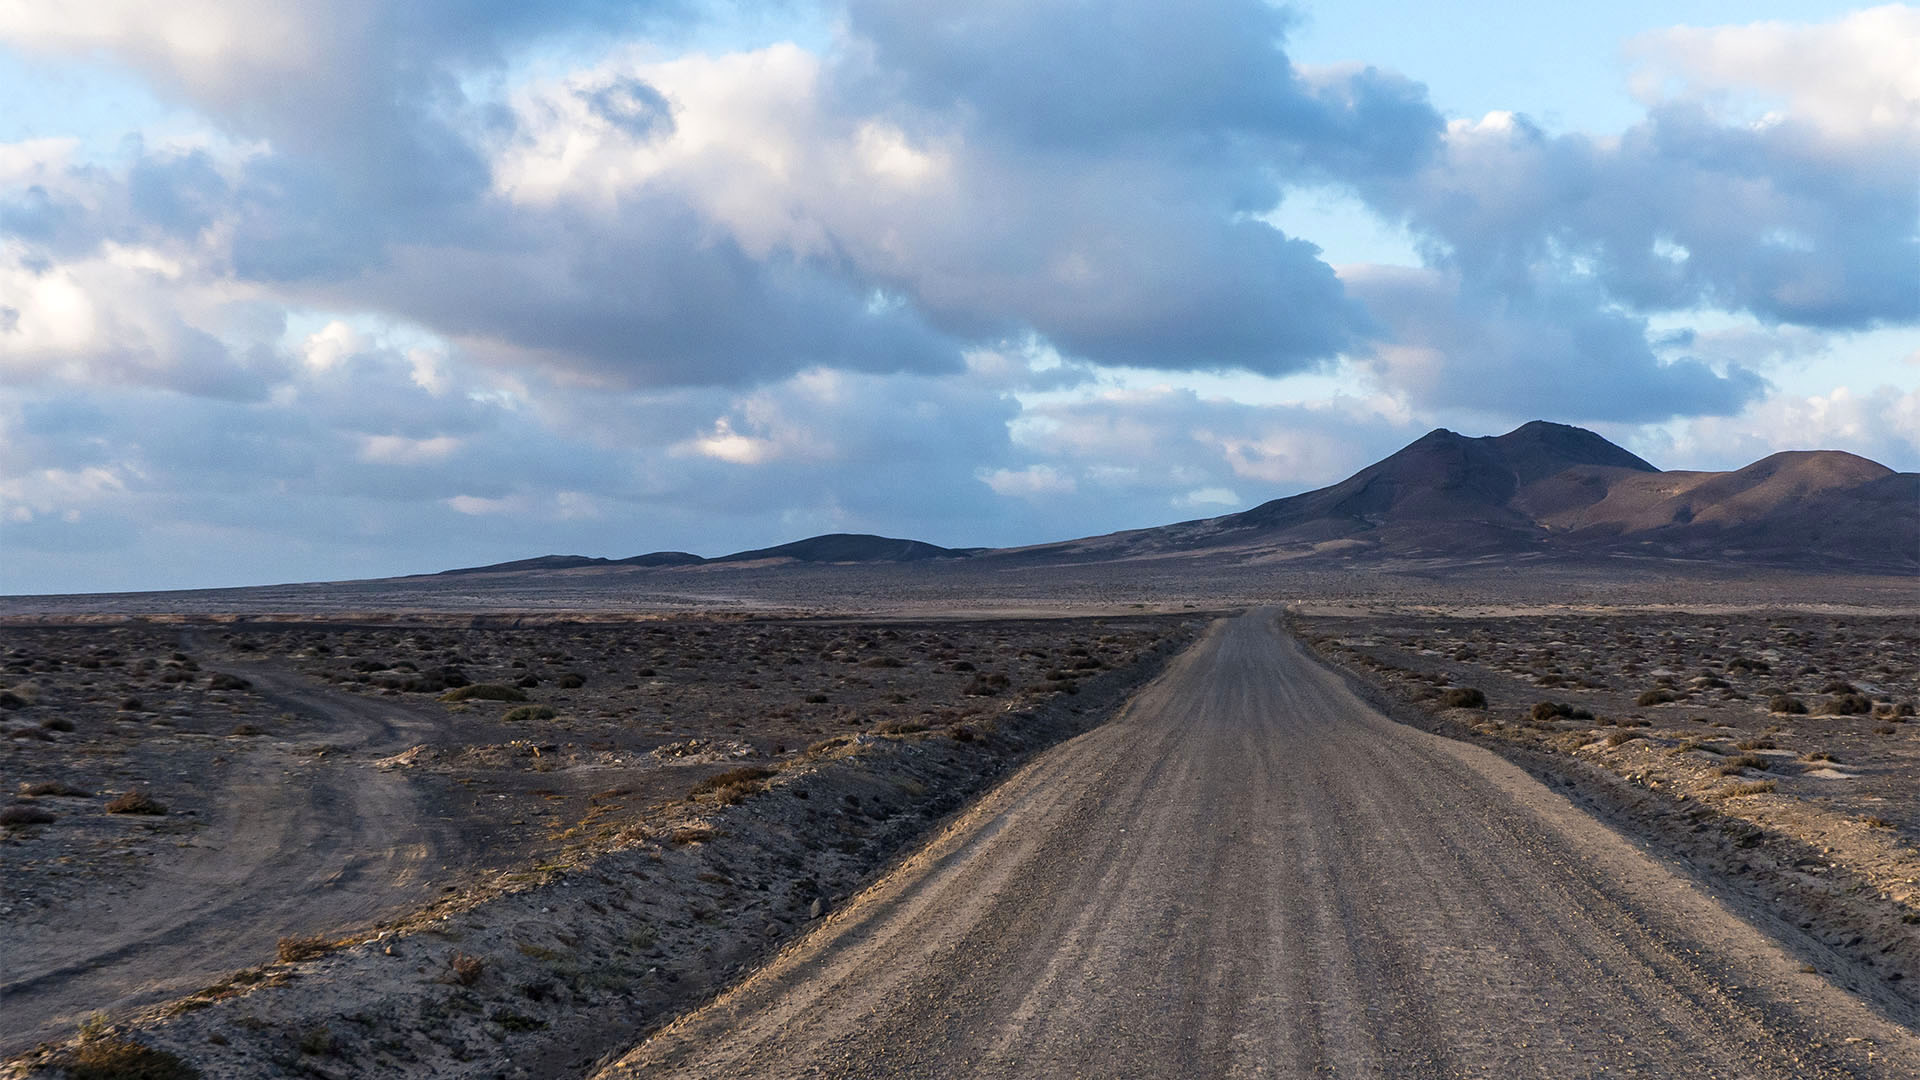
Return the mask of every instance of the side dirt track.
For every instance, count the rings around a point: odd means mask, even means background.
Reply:
[[[697,801],[678,801],[648,815],[608,842],[586,845],[390,924],[376,935],[313,944],[319,957],[233,972],[195,993],[61,1044],[47,1043],[0,1066],[0,1077],[51,1074],[77,1053],[127,1064],[149,1047],[210,1077],[429,1075],[441,1077],[576,1075],[720,987],[795,931],[836,906],[938,820],[1032,752],[1104,722],[1198,632],[1199,622],[1175,623],[1121,668],[1083,671],[1077,692],[1017,702],[945,729],[903,725],[833,736]],[[289,702],[299,683],[250,667],[259,690]],[[427,733],[377,730],[363,733],[381,748]],[[374,728],[397,713],[365,701]]]
[[[235,956],[271,957],[281,927],[359,925],[426,903],[449,864],[467,870],[498,864],[510,852],[488,850],[493,830],[459,822],[402,775],[338,767],[330,755],[392,753],[412,745],[439,742],[447,722],[427,712],[315,689],[296,674],[255,664],[246,669],[256,694],[272,707],[295,710],[307,719],[304,754],[283,745],[232,752],[241,763],[222,762],[189,782],[206,794],[210,821],[179,846],[186,849],[140,888],[106,891],[105,898],[62,917],[8,926],[0,1005],[7,1018],[0,1053],[16,1052],[71,1029],[84,1016],[164,1001],[213,982],[233,966]]]
[[[1271,610],[1219,624],[1116,720],[1030,762],[874,887],[710,1006],[686,1016],[599,1074],[603,1077],[991,1076],[1395,1076],[1904,1077],[1920,1074],[1920,1037],[1814,972],[1713,895],[1491,752],[1390,721],[1279,631]]]

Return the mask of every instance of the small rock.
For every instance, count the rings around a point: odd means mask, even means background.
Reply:
[[[809,907],[809,919],[815,919],[821,917],[824,912],[824,901],[820,898],[816,897],[811,903]]]

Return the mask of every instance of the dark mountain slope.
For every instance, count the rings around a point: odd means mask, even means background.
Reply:
[[[613,566],[615,561],[604,558],[573,555],[547,555],[480,566],[459,568],[442,571],[433,576],[450,576],[485,573],[509,573],[559,570],[593,566]]]
[[[806,563],[903,563],[942,559],[969,558],[978,549],[950,549],[914,540],[890,538],[867,534],[827,534],[773,547],[745,551],[709,560],[715,564],[784,560]]]
[[[1543,552],[1626,553],[1808,564],[1842,563],[1886,569],[1920,566],[1920,476],[1897,473],[1861,457],[1836,451],[1788,452],[1731,472],[1664,472],[1589,430],[1535,421],[1499,437],[1468,438],[1441,428],[1330,487],[1275,500],[1236,514],[1011,551],[994,557],[1075,562],[1213,554],[1262,559],[1375,554],[1447,559]]]

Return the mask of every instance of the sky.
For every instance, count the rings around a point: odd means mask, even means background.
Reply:
[[[1920,8],[1775,2],[1567,5],[1213,2],[806,2],[378,0],[13,0],[0,12],[0,379],[0,594],[113,591],[376,577],[553,553],[729,552],[831,531],[875,532],[957,546],[1033,543],[1224,513],[1334,482],[1438,426],[1483,436],[1538,418],[1590,427],[1666,469],[1725,469],[1786,449],[1845,449],[1902,470],[1920,469]]]

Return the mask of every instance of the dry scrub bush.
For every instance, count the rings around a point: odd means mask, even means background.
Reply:
[[[439,696],[438,701],[456,703],[475,699],[514,702],[524,702],[528,699],[522,691],[513,687],[497,684],[475,684],[454,689]]]
[[[691,797],[709,796],[715,801],[725,805],[735,805],[751,795],[764,789],[766,779],[774,775],[774,770],[757,766],[744,766],[713,775],[698,782],[689,793]]]
[[[0,810],[0,826],[13,827],[51,823],[56,819],[55,815],[45,809],[29,804],[15,804]]]
[[[449,961],[450,976],[452,980],[462,986],[472,986],[483,976],[485,969],[485,961],[479,957],[457,952]]]
[[[1636,699],[1635,703],[1637,707],[1649,707],[1657,705],[1671,703],[1679,699],[1671,689],[1657,688],[1642,693]]]
[[[99,1036],[88,1038],[55,1056],[51,1063],[63,1070],[68,1080],[197,1080],[202,1074],[181,1058],[169,1052],[145,1046],[120,1036]]]
[[[1455,708],[1484,709],[1488,705],[1485,695],[1480,689],[1469,687],[1447,689],[1441,696],[1441,702],[1444,707]]]
[[[21,785],[20,794],[31,797],[52,796],[87,798],[92,797],[92,792],[63,781],[44,781]]]
[[[1872,701],[1863,695],[1858,693],[1842,693],[1830,699],[1824,710],[1827,715],[1864,715],[1872,712]]]
[[[968,696],[996,696],[1010,687],[1010,679],[1003,673],[994,672],[978,675],[962,692]]]
[[[1529,711],[1527,719],[1534,723],[1548,723],[1560,718],[1591,721],[1595,718],[1589,710],[1564,703],[1544,701],[1535,704]]]
[[[330,952],[336,947],[334,942],[319,936],[288,936],[279,938],[276,951],[277,960],[282,963],[295,963],[315,958]]]
[[[167,807],[153,798],[145,790],[135,789],[127,792],[108,802],[105,806],[106,812],[116,814],[161,815],[167,814]]]
[[[506,723],[528,722],[551,719],[557,714],[551,706],[542,704],[518,706],[509,710],[500,719]]]

